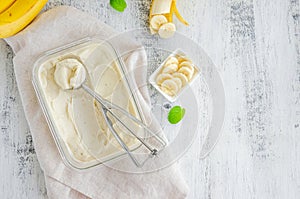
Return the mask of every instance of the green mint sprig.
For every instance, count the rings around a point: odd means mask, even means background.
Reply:
[[[123,12],[127,6],[127,4],[125,0],[110,0],[110,3],[111,7],[120,12]]]
[[[168,121],[172,124],[176,124],[181,121],[185,114],[185,109],[179,106],[174,106],[169,112],[168,117]]]

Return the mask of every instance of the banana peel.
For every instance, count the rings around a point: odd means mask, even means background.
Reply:
[[[49,0],[9,0],[5,4],[1,4],[0,9],[0,38],[4,38],[9,37],[15,34],[20,31],[28,25],[38,14],[42,9],[47,2]]]
[[[176,5],[176,1],[173,1],[173,3],[171,9],[171,14],[175,13],[176,16],[180,22],[187,26],[190,24],[181,16],[181,15],[178,10]]]
[[[185,25],[188,26],[189,24],[182,16],[179,12],[176,5],[176,0],[153,0],[151,4],[150,11],[149,21],[153,20],[153,17],[158,15],[162,15],[163,16],[167,19],[168,23],[173,23],[173,15],[175,14],[179,21]],[[160,32],[159,31],[154,29],[153,29],[150,24],[150,30],[151,34],[155,34]],[[177,31],[173,29],[169,31]],[[171,32],[170,35],[172,35]]]

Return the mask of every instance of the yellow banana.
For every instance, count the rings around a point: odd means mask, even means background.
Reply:
[[[3,3],[3,0],[2,1],[0,5],[0,14],[14,3],[16,0],[5,0]]]
[[[150,14],[149,18],[150,24],[150,28],[151,34],[159,33],[160,37],[165,38],[171,37],[174,33],[176,31],[176,27],[173,23],[173,15],[174,13],[179,20],[181,22],[185,25],[189,25],[187,21],[182,17],[177,8],[176,4],[176,0],[153,0],[150,9]],[[156,16],[164,16],[167,20],[167,22],[161,23],[159,23],[159,27],[155,26],[153,26],[153,18],[156,18]]]
[[[10,0],[11,4],[7,3],[5,8],[2,4],[1,7],[2,11],[0,13],[0,38],[5,38],[11,36],[15,34],[27,26],[37,15],[47,2],[47,0],[16,0],[14,1]]]

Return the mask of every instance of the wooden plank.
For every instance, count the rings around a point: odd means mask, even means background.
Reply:
[[[1,116],[0,123],[1,127],[0,142],[0,177],[1,175],[0,194],[1,198],[42,198],[46,197],[46,189],[44,183],[44,175],[40,168],[37,160],[30,133],[29,128],[25,119],[14,75],[12,61],[13,55],[9,46],[2,40],[0,42],[0,65],[1,69],[0,78],[0,110]]]

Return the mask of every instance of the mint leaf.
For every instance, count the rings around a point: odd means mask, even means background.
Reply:
[[[185,109],[179,106],[174,106],[169,112],[168,117],[168,121],[172,124],[176,124],[181,121],[185,114]]]
[[[110,0],[110,3],[111,7],[112,7],[116,10],[120,12],[123,12],[127,6],[127,4],[125,0]]]

